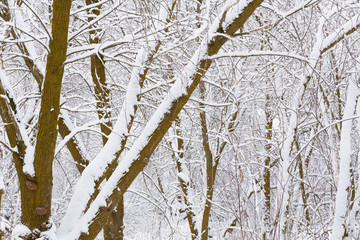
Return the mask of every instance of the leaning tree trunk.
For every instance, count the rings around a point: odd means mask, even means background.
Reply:
[[[134,144],[122,159],[122,163],[127,164],[124,166],[118,166],[95,199],[84,215],[80,217],[78,224],[86,224],[88,227],[86,232],[78,229],[71,230],[70,234],[73,238],[80,239],[94,239],[103,227],[103,223],[109,216],[114,206],[113,205],[103,206],[104,200],[115,202],[120,195],[124,194],[131,184],[148,163],[153,152],[160,142],[171,125],[198,85],[201,79],[204,75],[211,65],[213,60],[208,58],[216,54],[227,41],[229,36],[233,36],[245,23],[255,10],[264,1],[260,0],[253,0],[245,4],[241,1],[231,5],[225,8],[221,18],[217,19],[213,26],[209,28],[209,34],[210,38],[203,41],[189,63],[187,69],[194,69],[186,72],[186,78],[182,77],[177,78],[167,97],[157,109],[142,133],[134,143]],[[226,18],[226,14],[230,11],[232,16],[230,20]],[[89,223],[88,219],[93,219]]]

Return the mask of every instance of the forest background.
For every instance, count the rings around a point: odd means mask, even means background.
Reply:
[[[142,0],[52,0],[0,0],[0,116],[0,233],[1,239],[214,239],[360,239],[360,182],[359,174],[360,134],[360,31],[360,0]]]

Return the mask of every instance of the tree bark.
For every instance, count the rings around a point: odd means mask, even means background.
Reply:
[[[210,148],[207,123],[206,119],[206,115],[203,104],[200,102],[200,117],[202,137],[202,143],[205,155],[206,169],[206,197],[202,220],[201,235],[201,240],[207,240],[209,233],[209,220],[211,208],[212,199],[213,195],[215,175],[214,177],[213,172],[213,155]],[[199,86],[200,96],[203,101],[205,98],[205,86],[203,82],[200,82]]]
[[[39,115],[37,139],[35,147],[34,161],[35,175],[34,180],[38,187],[28,195],[21,197],[27,200],[22,201],[22,223],[27,226],[32,230],[37,228],[43,231],[50,229],[49,218],[51,214],[52,178],[52,170],[56,141],[59,110],[60,95],[64,68],[63,64],[66,58],[67,42],[71,0],[53,0],[53,7],[52,32],[52,38],[49,45],[50,52],[47,58],[46,72],[43,87],[43,93],[41,99],[40,115]]]
[[[268,239],[270,235],[271,223],[271,171],[271,167],[270,162],[271,164],[271,158],[270,154],[271,150],[271,146],[270,142],[272,139],[273,123],[273,119],[270,108],[271,103],[270,100],[270,96],[268,93],[266,96],[266,108],[265,112],[266,118],[266,124],[265,128],[266,130],[265,137],[267,141],[267,143],[265,146],[266,153],[267,155],[265,159],[265,166],[263,175],[264,183],[264,220],[263,218],[264,223],[264,227],[263,238],[264,240]]]
[[[188,196],[189,182],[184,179],[179,175],[178,180],[179,181],[185,206],[186,206],[185,210],[186,216],[190,230],[192,240],[196,240],[198,236],[198,232],[196,228],[195,215],[192,209],[190,201]],[[184,151],[183,140],[181,137],[181,133],[179,127],[179,117],[175,122],[175,133],[177,137],[176,142],[177,140],[177,152],[173,152],[173,156],[176,160],[177,169],[179,174],[184,172],[184,170],[187,175],[189,171],[185,171],[186,168],[183,161],[184,159]]]

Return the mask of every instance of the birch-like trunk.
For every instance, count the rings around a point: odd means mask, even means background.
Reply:
[[[351,151],[351,140],[352,120],[346,120],[342,123],[341,134],[339,156],[339,171],[337,188],[335,204],[334,219],[332,227],[332,232],[330,238],[332,240],[343,239],[348,236],[349,232],[347,219],[348,213],[348,209],[349,203],[348,198],[350,194],[350,173]],[[355,112],[356,100],[359,95],[359,91],[356,85],[350,79],[347,91],[347,98],[344,111],[343,119],[348,119],[353,117]]]

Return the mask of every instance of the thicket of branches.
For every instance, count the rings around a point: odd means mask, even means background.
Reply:
[[[44,1],[22,0],[0,0],[0,7],[0,113],[1,117],[0,140],[0,239],[222,239],[359,239],[360,181],[359,175],[360,91],[360,2],[356,0],[162,0],[142,1],[92,0],[80,1],[62,0]]]

